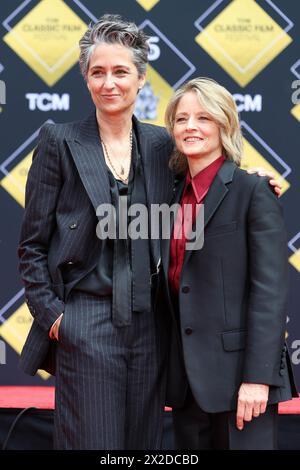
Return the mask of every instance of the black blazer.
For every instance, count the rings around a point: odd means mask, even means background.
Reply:
[[[220,412],[236,409],[238,388],[242,382],[271,384],[269,402],[274,403],[285,400],[297,395],[284,338],[286,318],[287,282],[287,262],[286,235],[281,207],[266,178],[248,174],[229,161],[225,161],[215,178],[205,199],[204,212],[205,223],[203,248],[196,251],[187,251],[180,279],[179,304],[180,312],[180,331],[178,330],[174,312],[169,374],[168,401],[169,406],[182,406],[188,381],[199,406],[206,412]],[[171,310],[167,283],[170,243],[165,239],[162,250],[162,261],[167,294],[166,302]],[[177,202],[182,196],[183,182],[177,193]]]
[[[98,261],[101,241],[96,237],[96,226],[98,222],[95,211],[100,204],[111,202],[109,179],[100,141],[95,111],[87,119],[78,122],[43,126],[29,173],[26,188],[26,203],[19,248],[20,270],[25,287],[26,302],[34,319],[32,326],[21,355],[21,367],[25,372],[34,375],[39,367],[54,373],[53,353],[56,343],[48,339],[48,333],[52,324],[64,310],[64,305],[73,286],[89,272],[94,269]],[[169,202],[172,195],[173,177],[167,165],[173,145],[164,128],[142,123],[133,118],[144,170],[147,200],[148,205]],[[151,240],[152,261],[157,265],[160,257],[159,240]]]

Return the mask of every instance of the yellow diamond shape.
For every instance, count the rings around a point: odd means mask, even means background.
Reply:
[[[300,272],[300,250],[299,248],[291,257],[290,255],[289,261],[298,272]]]
[[[300,120],[300,104],[299,104],[295,106],[291,109],[291,113],[299,122]]]
[[[84,33],[87,27],[85,23],[61,0],[43,0],[26,15],[13,27],[11,31],[4,36],[4,40],[36,73],[41,78],[50,86],[54,85],[78,60],[79,51],[78,42]]]
[[[152,9],[160,0],[136,0],[144,9],[148,11]]]
[[[32,324],[32,317],[28,309],[26,304],[24,302],[0,327],[0,334],[11,347],[20,355],[26,338],[29,332],[30,328]],[[44,380],[48,379],[50,375],[44,371],[40,370],[39,369],[38,373]]]
[[[240,86],[244,87],[274,59],[293,39],[253,0],[233,0],[208,26],[204,28],[195,39],[198,44],[210,54],[213,58]]]
[[[275,175],[276,179],[278,179],[282,185],[282,190],[281,194],[282,194],[289,189],[290,185],[288,181],[281,177],[280,173],[248,142],[245,138],[243,139],[244,145],[244,151],[242,160],[241,164],[241,168],[247,170],[252,167],[262,167],[267,170],[272,171]]]
[[[148,65],[147,74],[147,80],[150,84],[156,98],[158,98],[157,111],[157,119],[150,119],[144,120],[144,122],[164,126],[164,116],[166,107],[169,100],[174,92],[173,88],[169,85],[167,81],[152,67]]]
[[[4,177],[0,183],[3,188],[23,207],[25,207],[25,188],[28,174],[32,161],[32,157],[33,151],[27,156],[18,164],[10,171],[8,175]]]

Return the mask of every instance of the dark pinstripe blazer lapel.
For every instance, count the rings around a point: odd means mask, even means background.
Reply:
[[[95,112],[90,115],[80,123],[77,134],[74,137],[74,139],[68,138],[67,143],[70,150],[81,179],[89,197],[95,209],[102,203],[108,203],[111,201],[110,188],[108,174],[100,140],[97,122]]]

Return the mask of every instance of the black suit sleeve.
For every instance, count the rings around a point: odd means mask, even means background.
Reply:
[[[32,164],[28,176],[26,188],[25,209],[18,252],[20,260],[20,273],[25,286],[25,296],[30,311],[41,327],[48,331],[52,324],[64,310],[64,303],[57,297],[52,288],[51,280],[48,269],[48,248],[56,226],[56,207],[62,183],[61,178],[59,156],[55,139],[53,135],[54,125],[45,124],[41,130],[37,147],[34,152]]]
[[[248,217],[248,239],[250,275],[251,279],[247,323],[248,330],[243,378],[243,382],[262,383],[276,386],[281,384],[279,372],[280,367],[281,353],[283,347],[286,316],[287,284],[288,284],[287,263],[286,232],[280,203],[269,186],[267,179],[259,177],[252,196]]]

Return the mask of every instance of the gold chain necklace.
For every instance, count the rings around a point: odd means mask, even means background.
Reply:
[[[107,158],[111,166],[118,178],[122,180],[123,183],[127,183],[130,169],[130,163],[127,177],[125,179],[123,176],[125,172],[125,169],[123,165],[123,161],[124,161],[126,157],[124,157],[120,166],[121,166],[121,174],[117,171],[110,158],[107,148],[103,139],[101,137],[101,142],[103,145],[104,151]],[[130,162],[131,162],[132,153],[133,141],[133,136],[132,129],[131,127],[130,136],[130,154],[129,152]]]

